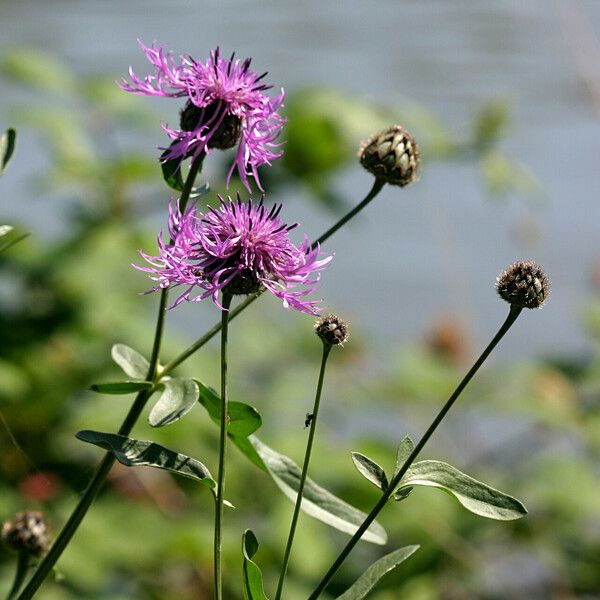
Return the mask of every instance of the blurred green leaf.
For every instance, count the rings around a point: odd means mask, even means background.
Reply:
[[[0,176],[3,174],[14,152],[16,145],[16,130],[13,128],[8,128],[0,137]]]
[[[148,374],[150,366],[149,362],[139,353],[135,350],[124,344],[114,344],[111,349],[111,356],[114,362],[131,378],[145,380]]]
[[[301,506],[302,510],[307,514],[349,535],[353,535],[368,515],[345,502],[307,478],[305,484]],[[264,464],[266,469],[282,492],[291,502],[295,503],[302,471],[294,461],[270,448],[255,436],[250,436],[249,440]],[[383,527],[374,521],[360,539],[377,544],[385,544],[387,540],[387,535]]]
[[[144,381],[124,381],[120,382],[112,382],[96,384],[91,384],[90,389],[95,392],[107,394],[127,394],[152,388],[153,384],[152,382]]]
[[[497,99],[486,103],[480,109],[476,115],[473,122],[473,145],[479,151],[486,150],[496,143],[499,139],[506,131],[510,118],[510,103],[505,99]]]
[[[194,380],[190,378],[174,378],[161,381],[164,386],[164,390],[150,412],[148,419],[151,426],[158,427],[168,425],[177,421],[187,414],[193,407],[196,403],[199,397],[199,390],[198,386]]]
[[[352,459],[356,468],[363,476],[377,487],[383,491],[387,490],[388,484],[388,480],[382,467],[366,456],[357,452],[352,452]]]
[[[233,401],[228,401],[228,417],[227,432],[232,436],[244,438],[255,432],[262,424],[262,420],[257,410],[251,406],[244,403]],[[213,421],[217,424],[220,424],[220,398],[213,389],[205,385],[198,380],[194,380],[199,387],[200,395],[200,403],[205,407]]]
[[[76,80],[63,64],[53,58],[46,52],[29,49],[19,49],[6,52],[0,64],[0,70],[5,76],[34,89],[66,95],[74,93],[77,89]]]
[[[414,444],[412,440],[409,436],[405,436],[400,443],[397,450],[396,461],[395,470],[394,468],[393,478],[397,475],[410,455],[414,449]]]
[[[13,227],[9,225],[4,225],[0,226],[0,237],[2,237],[14,230],[14,227]]]
[[[150,441],[142,441],[115,434],[106,433],[88,430],[77,432],[76,437],[80,440],[100,447],[112,452],[120,463],[128,467],[141,466],[147,466],[169,471],[198,481],[209,487],[215,495],[216,483],[206,466],[197,460],[169,449]]]
[[[401,488],[420,485],[440,488],[456,498],[466,509],[477,515],[496,520],[514,520],[522,517],[528,512],[518,500],[468,476],[449,464],[439,461],[427,460],[415,463],[408,471],[401,483]]]
[[[261,570],[252,560],[259,548],[258,542],[254,533],[248,528],[243,535],[242,539],[243,565],[243,591],[245,600],[268,600],[264,590]]]
[[[360,600],[366,597],[372,589],[383,576],[395,568],[414,553],[419,547],[419,545],[412,545],[397,550],[386,555],[371,565],[356,581],[347,591],[337,598],[337,600]]]

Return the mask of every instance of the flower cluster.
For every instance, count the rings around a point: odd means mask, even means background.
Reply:
[[[277,139],[286,120],[277,113],[283,102],[284,96],[283,88],[275,98],[263,93],[271,87],[261,82],[266,74],[258,75],[250,69],[251,59],[235,60],[235,54],[228,59],[221,58],[218,47],[204,63],[189,56],[180,57],[180,62],[176,62],[171,53],[162,46],[153,45],[149,48],[139,42],[148,60],[155,69],[155,73],[141,79],[130,69],[131,84],[124,79],[119,85],[126,91],[143,95],[177,98],[186,98],[187,102],[181,113],[180,128],[170,128],[163,124],[163,128],[172,141],[162,156],[163,161],[178,160],[210,153],[211,148],[225,149],[237,146],[235,159],[228,173],[227,183],[236,169],[246,188],[250,190],[248,176],[253,177],[261,190],[257,168],[281,156],[282,152],[277,150]]]
[[[176,299],[175,306],[184,300],[199,301],[209,296],[220,309],[219,293],[238,294],[250,294],[264,288],[282,300],[285,307],[315,315],[319,309],[319,301],[306,299],[319,282],[319,273],[333,258],[320,256],[318,245],[313,248],[306,237],[300,246],[293,245],[288,233],[297,226],[284,224],[279,216],[281,205],[275,205],[268,211],[264,205],[264,197],[257,204],[252,201],[242,202],[238,194],[238,202],[218,196],[221,202],[219,209],[209,207],[206,213],[199,213],[194,205],[182,213],[174,201],[169,208],[169,229],[170,241],[166,241],[161,231],[158,237],[159,256],[141,253],[151,266],[136,266],[149,274],[158,284],[154,290],[170,286],[183,286],[186,290]],[[197,287],[203,291],[193,297],[192,291]]]

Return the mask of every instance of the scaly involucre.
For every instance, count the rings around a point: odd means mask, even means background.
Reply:
[[[126,91],[142,95],[178,98],[187,98],[187,104],[182,112],[179,130],[163,125],[163,129],[173,141],[161,157],[163,161],[196,157],[202,153],[210,153],[212,147],[223,148],[237,146],[235,159],[228,172],[227,184],[236,168],[246,188],[250,191],[248,177],[253,177],[262,191],[257,169],[282,155],[276,142],[286,120],[277,113],[283,102],[284,96],[283,88],[276,97],[270,97],[263,92],[272,87],[261,82],[266,73],[260,76],[250,70],[251,58],[243,60],[225,59],[220,56],[219,48],[211,52],[205,63],[183,55],[177,63],[171,53],[163,46],[146,47],[138,40],[148,60],[155,69],[155,73],[141,79],[129,68],[131,83],[123,80],[118,84]],[[223,144],[223,137],[232,143]]]
[[[140,270],[147,272],[158,284],[152,291],[171,286],[182,286],[186,289],[176,300],[173,307],[184,300],[198,301],[210,296],[220,309],[219,292],[238,294],[254,293],[263,287],[282,300],[284,307],[315,315],[320,309],[320,301],[305,298],[316,289],[321,271],[331,260],[331,256],[323,257],[318,246],[312,247],[306,236],[300,246],[293,245],[288,233],[297,226],[284,224],[279,216],[281,205],[275,205],[268,211],[264,205],[264,196],[258,204],[252,201],[242,202],[238,194],[237,201],[219,196],[220,204],[218,210],[209,206],[206,213],[198,213],[196,206],[189,207],[182,215],[175,200],[169,206],[169,241],[160,233],[158,237],[159,255],[153,256],[139,252],[151,266],[135,266]],[[201,293],[193,295],[194,287],[201,288]]]

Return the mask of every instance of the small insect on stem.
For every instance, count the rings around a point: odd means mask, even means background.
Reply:
[[[313,418],[313,414],[308,412],[306,413],[305,422],[305,429],[309,427],[311,425]]]

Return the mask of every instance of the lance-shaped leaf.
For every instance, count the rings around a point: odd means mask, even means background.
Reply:
[[[307,478],[305,484],[301,506],[302,510],[307,514],[333,527],[350,535],[354,534],[365,519],[367,515],[345,502]],[[266,469],[285,496],[295,504],[301,476],[301,470],[292,459],[275,451],[262,442],[254,435],[247,439],[252,445],[264,464]],[[360,539],[378,544],[385,544],[387,540],[387,534],[382,526],[374,521]]]
[[[259,567],[252,560],[257,551],[259,546],[256,537],[252,531],[248,528],[243,535],[242,540],[243,564],[243,591],[245,600],[269,600],[265,594],[263,585],[262,574]]]
[[[182,163],[180,158],[165,160],[168,150],[166,150],[161,156],[161,167],[163,178],[169,187],[180,192],[184,190],[184,181],[181,169]],[[198,198],[206,194],[210,191],[210,187],[207,183],[203,185],[192,189],[190,193],[190,199]],[[172,145],[176,143],[174,141]]]
[[[120,463],[128,467],[139,466],[147,466],[169,471],[176,474],[191,478],[204,484],[215,494],[216,490],[216,483],[208,469],[204,464],[197,460],[169,449],[153,442],[138,440],[119,435],[88,430],[77,432],[76,437],[85,442],[93,444],[112,452]]]
[[[356,452],[352,452],[352,459],[356,468],[363,476],[377,487],[383,491],[387,489],[388,485],[388,481],[383,468],[371,459],[360,453]]]
[[[199,391],[198,386],[194,380],[190,378],[174,378],[163,380],[164,390],[150,412],[148,419],[151,426],[156,427],[164,426],[175,422],[180,419],[191,410],[196,403],[199,397]]]
[[[337,600],[360,600],[366,597],[372,589],[382,577],[412,555],[419,547],[418,545],[412,545],[397,550],[391,553],[386,555],[371,565],[356,581],[347,591],[337,598]]]
[[[111,382],[96,384],[92,384],[90,387],[91,390],[99,393],[110,394],[127,394],[144,390],[149,389],[153,387],[153,383],[146,381],[124,381],[120,382]]]
[[[397,450],[396,463],[395,470],[394,468],[393,478],[397,475],[414,449],[414,444],[412,440],[409,436],[405,436],[400,443]]]
[[[150,365],[148,361],[139,353],[133,349],[123,344],[116,344],[112,346],[111,355],[114,362],[131,378],[143,380],[147,377]]]
[[[16,144],[16,130],[13,128],[8,128],[0,137],[0,176],[4,173],[6,167],[14,152]]]
[[[401,489],[410,486],[428,486],[440,488],[456,498],[466,509],[473,513],[487,518],[499,520],[513,520],[523,517],[527,512],[524,506],[516,499],[506,494],[468,476],[449,464],[439,461],[427,460],[415,463],[408,471],[401,483]]]

